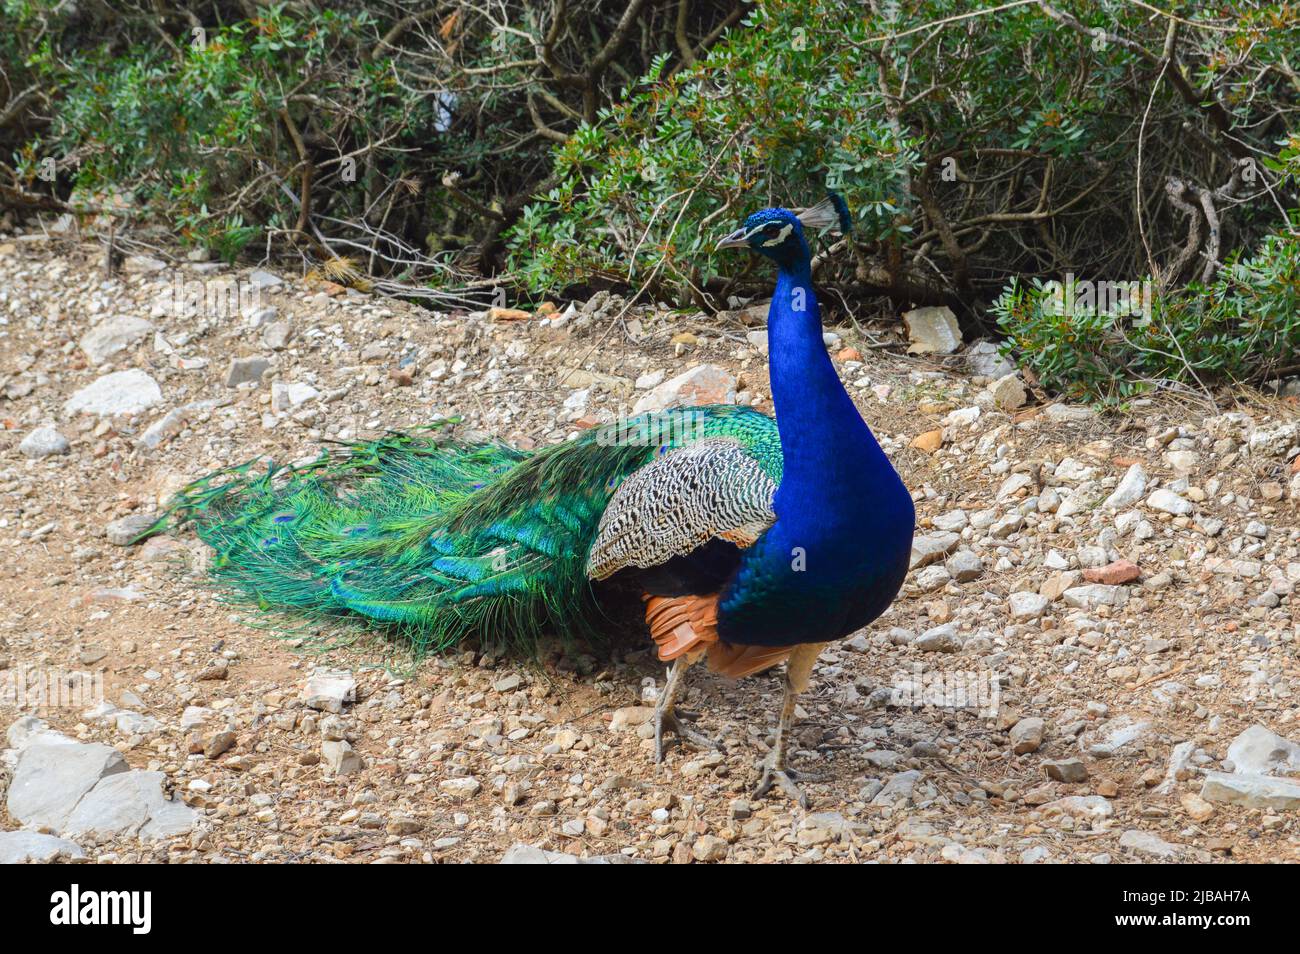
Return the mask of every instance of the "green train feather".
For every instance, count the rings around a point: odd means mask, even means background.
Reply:
[[[543,633],[593,638],[607,627],[585,572],[587,556],[609,497],[622,481],[662,453],[708,437],[731,437],[745,446],[774,481],[780,482],[782,460],[775,421],[749,408],[719,405],[663,411],[586,432],[578,439],[531,453],[496,444],[468,444],[445,437],[436,428],[343,446],[302,467],[255,470],[253,462],[210,475],[185,488],[170,508],[164,523],[192,522],[198,536],[215,550],[212,573],[229,591],[259,607],[321,618],[360,618],[389,627],[419,653],[442,650],[470,637],[512,642],[515,649],[532,650]]]

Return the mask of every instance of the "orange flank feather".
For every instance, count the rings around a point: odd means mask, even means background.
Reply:
[[[645,594],[647,624],[657,647],[660,660],[667,662],[684,655],[692,657],[707,651],[709,669],[731,678],[739,679],[774,666],[786,659],[794,646],[749,646],[728,643],[720,640],[717,631],[717,621],[719,594],[689,595],[677,597],[667,597]]]

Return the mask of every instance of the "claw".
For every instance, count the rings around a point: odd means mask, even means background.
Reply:
[[[662,763],[669,742],[664,737],[665,732],[670,732],[680,741],[688,742],[700,748],[722,751],[722,746],[720,742],[684,724],[682,719],[674,711],[660,711],[655,714],[655,763]]]
[[[774,783],[792,800],[799,804],[806,811],[809,807],[809,801],[806,795],[796,783],[800,776],[795,771],[772,763],[773,759],[769,757],[761,763],[763,771],[760,781],[752,796],[755,800],[764,797],[771,789]]]

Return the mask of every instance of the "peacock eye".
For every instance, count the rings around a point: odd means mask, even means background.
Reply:
[[[780,230],[778,224],[772,223],[764,227],[763,232],[766,237],[775,237],[778,235]]]

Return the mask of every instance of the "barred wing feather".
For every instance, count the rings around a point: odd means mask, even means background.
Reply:
[[[728,438],[705,439],[657,458],[625,479],[611,499],[600,521],[597,537],[589,552],[587,576],[600,581],[627,567],[650,568],[691,552],[717,536],[744,547],[753,543],[774,521],[772,502],[777,484],[738,441]]]

